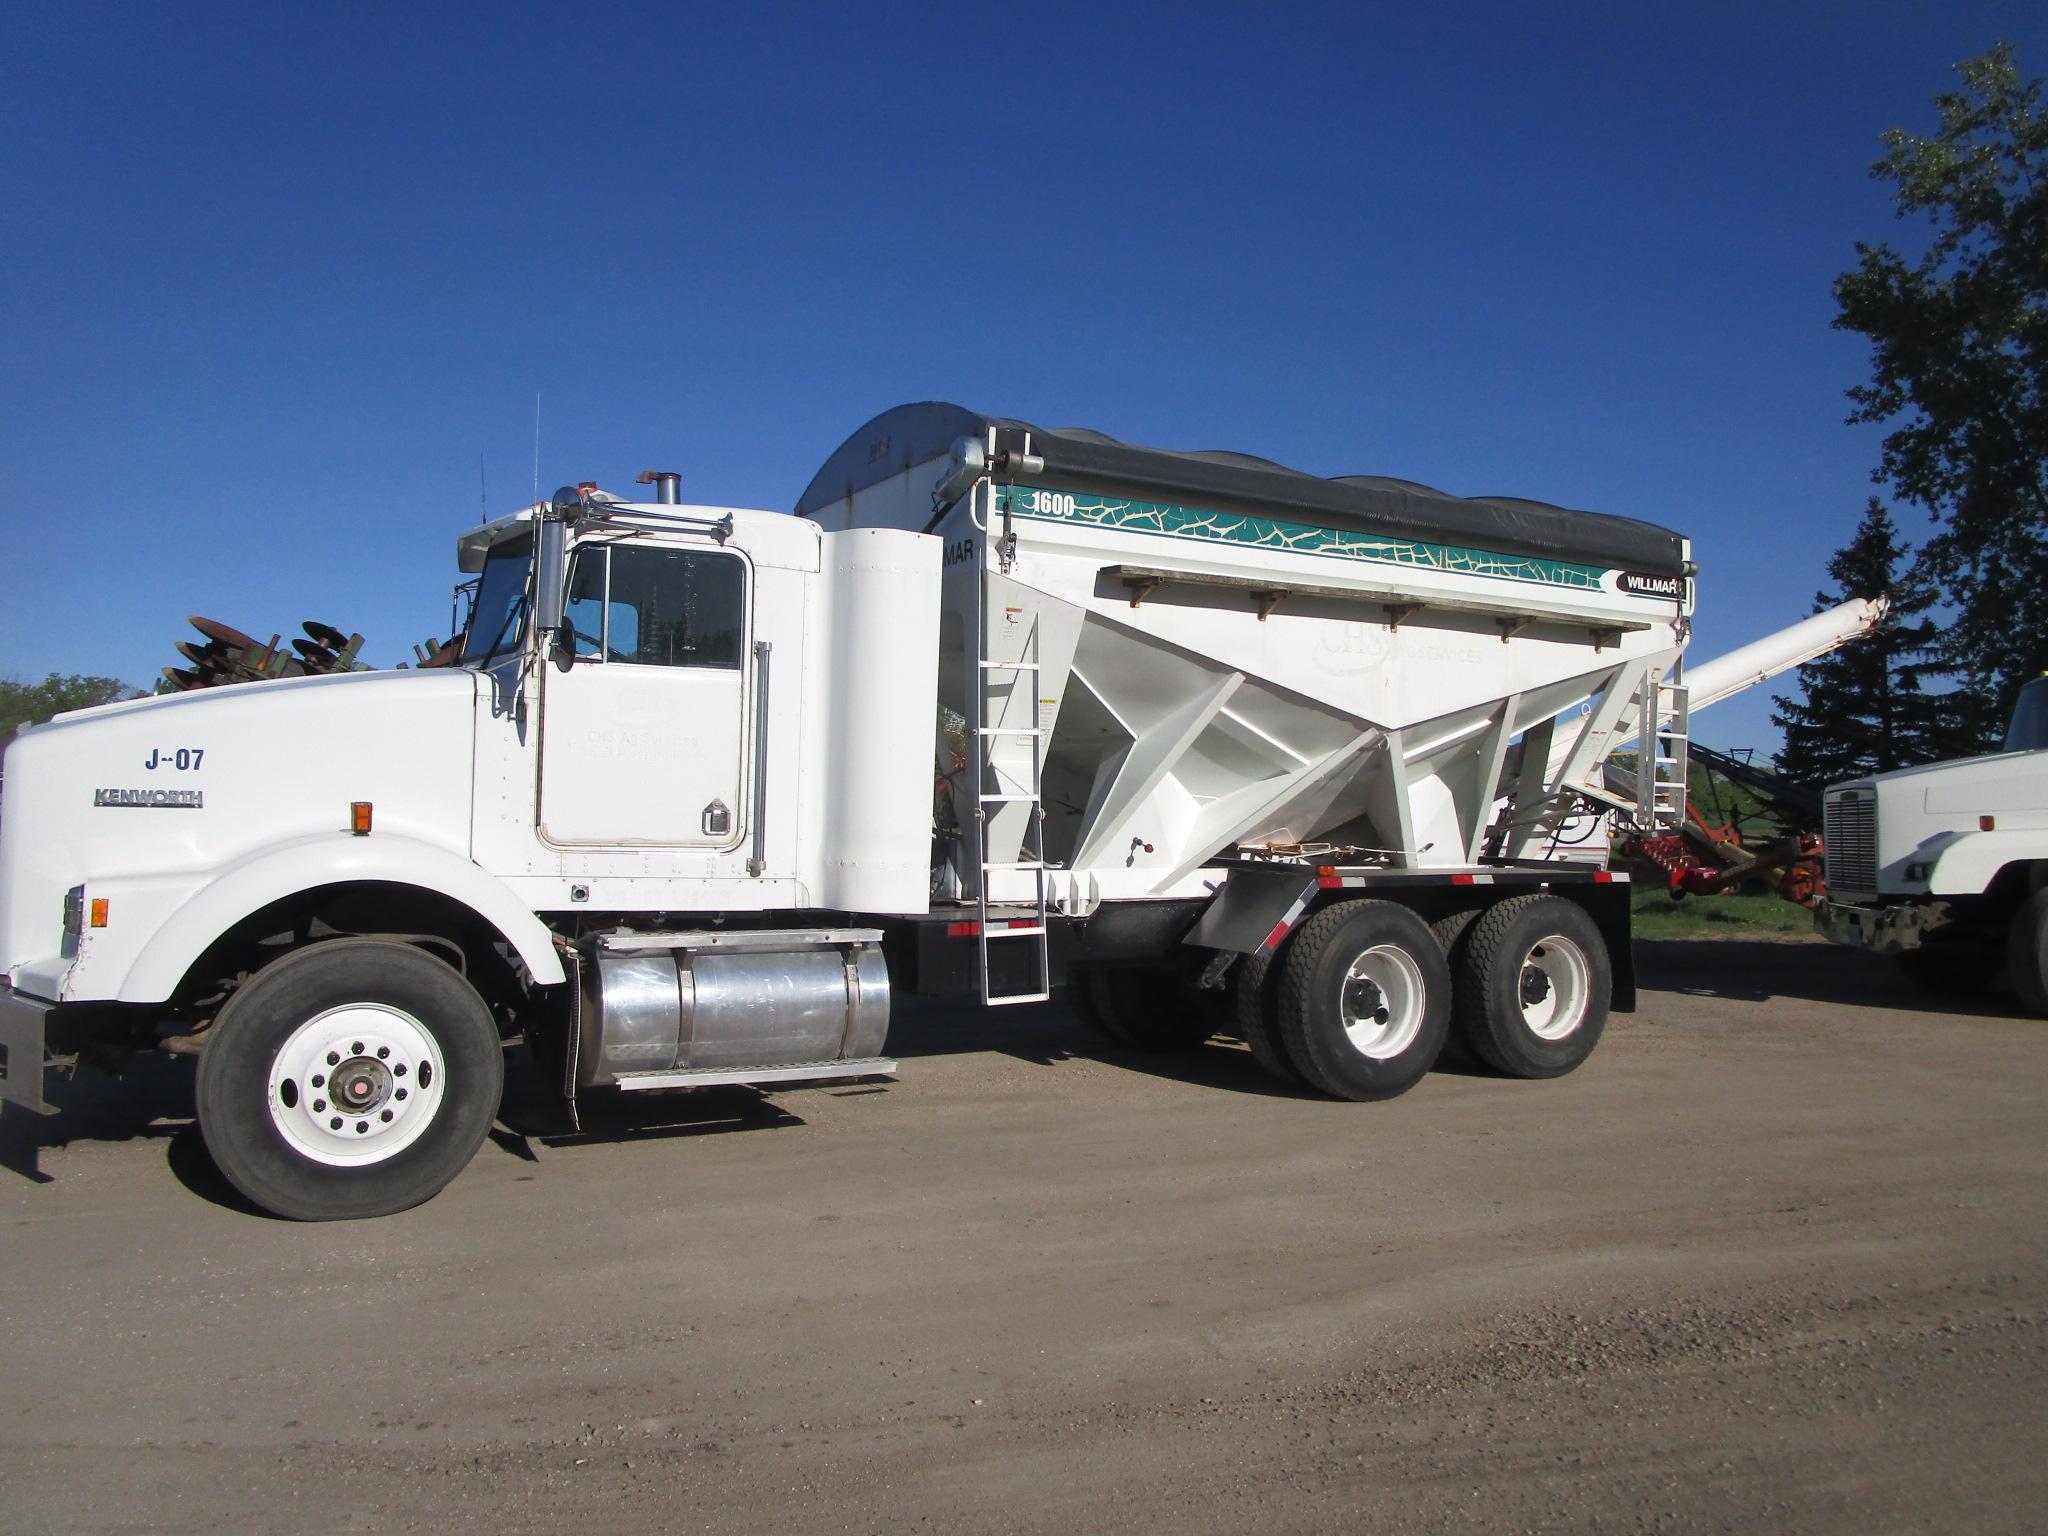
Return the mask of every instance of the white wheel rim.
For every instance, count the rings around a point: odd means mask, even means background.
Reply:
[[[1575,1032],[1585,1020],[1590,990],[1591,966],[1583,950],[1571,940],[1559,935],[1548,935],[1533,944],[1518,968],[1515,983],[1523,1022],[1533,1035],[1546,1040],[1559,1040]]]
[[[443,1055],[432,1034],[411,1015],[390,1005],[364,1003],[328,1010],[298,1026],[276,1054],[270,1071],[268,1107],[273,1124],[295,1150],[314,1161],[331,1166],[362,1166],[389,1159],[417,1140],[433,1122],[445,1095],[446,1076]]]
[[[1427,996],[1423,973],[1412,955],[1398,946],[1382,945],[1365,950],[1354,959],[1341,984],[1340,1013],[1349,1043],[1362,1055],[1375,1060],[1389,1060],[1409,1048],[1420,1034]]]

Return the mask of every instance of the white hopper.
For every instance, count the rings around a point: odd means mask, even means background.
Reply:
[[[951,889],[971,893],[986,859],[991,899],[1028,899],[1032,848],[1029,826],[1041,803],[1055,898],[1070,911],[1107,899],[1197,894],[1216,879],[1203,865],[1229,850],[1326,843],[1397,868],[1457,870],[1498,855],[1537,856],[1565,803],[1554,786],[1585,777],[1590,753],[1645,685],[1671,674],[1685,643],[1693,589],[1686,541],[1650,525],[1519,501],[1461,500],[1399,481],[1320,479],[1236,455],[1178,455],[923,404],[879,416],[828,461],[797,509],[831,527],[879,525],[928,529],[947,540],[939,698],[966,724],[968,766],[951,774],[960,835]],[[1597,705],[1570,726],[1583,748],[1552,766],[1550,721],[1596,695]],[[1530,765],[1528,782],[1512,783],[1510,747],[1526,734],[1545,749],[1512,754]],[[976,848],[977,805],[987,814],[987,850]],[[974,740],[987,744],[986,774],[974,765]]]

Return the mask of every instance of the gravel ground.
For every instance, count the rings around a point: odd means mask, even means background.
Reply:
[[[245,1210],[213,1172],[189,1120],[189,1065],[167,1060],[66,1092],[73,1114],[0,1120],[0,1282],[8,1299],[0,1384],[0,1528],[23,1531],[1104,1530],[1585,1530],[2016,1531],[2048,1528],[2047,1026],[1998,999],[1932,1003],[1851,954],[1814,943],[1697,942],[1640,945],[1647,992],[1577,1075],[1539,1084],[1444,1069],[1397,1102],[1355,1107],[1279,1092],[1233,1042],[1162,1060],[1103,1049],[1063,1010],[913,1010],[898,1025],[903,1078],[891,1086],[642,1099],[609,1107],[583,1137],[563,1136],[533,1075],[515,1072],[502,1129],[454,1186],[421,1210],[363,1225],[296,1227]]]

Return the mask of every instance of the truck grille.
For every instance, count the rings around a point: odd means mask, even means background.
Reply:
[[[1846,795],[1830,795],[1826,801],[1824,813],[1825,860],[1826,881],[1830,889],[1875,893],[1877,884],[1876,829],[1876,802],[1869,790]]]

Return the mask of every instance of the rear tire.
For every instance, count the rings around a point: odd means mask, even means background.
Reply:
[[[1247,956],[1235,967],[1234,990],[1237,1026],[1259,1066],[1274,1080],[1296,1089],[1306,1086],[1306,1079],[1286,1053],[1277,1014],[1280,951],[1268,956]]]
[[[1383,1100],[1407,1091],[1431,1069],[1444,1045],[1450,1013],[1450,973],[1441,948],[1420,916],[1387,901],[1362,900],[1329,907],[1301,926],[1282,960],[1277,1012],[1285,1054],[1310,1085],[1336,1097],[1357,1101]]]
[[[1430,923],[1431,933],[1437,940],[1455,977],[1462,962],[1465,941],[1473,924],[1484,909],[1472,908],[1443,916]]]
[[[1103,967],[1090,970],[1083,984],[1090,989],[1089,1010],[1103,1032],[1116,1042],[1134,1050],[1149,1052],[1185,1051],[1201,1046],[1217,1032],[1214,999],[1205,999],[1194,986],[1164,966],[1145,967]]]
[[[429,1200],[469,1163],[496,1116],[503,1085],[502,1049],[495,1020],[474,989],[448,965],[407,944],[352,937],[318,943],[273,962],[235,992],[207,1033],[195,1085],[198,1124],[215,1163],[237,1190],[265,1211],[296,1220],[352,1219],[393,1213]]]
[[[1477,1056],[1464,1035],[1459,1019],[1456,994],[1468,937],[1472,926],[1484,908],[1469,908],[1431,920],[1430,929],[1444,952],[1453,982],[1451,1025],[1439,1065],[1482,1070],[1486,1065]]]
[[[1509,1076],[1530,1079],[1556,1077],[1575,1069],[1592,1053],[1604,1029],[1612,997],[1611,961],[1598,927],[1581,907],[1554,895],[1526,895],[1506,899],[1485,910],[1470,927],[1458,979],[1458,1013],[1461,1038],[1487,1065]]]
[[[1106,1039],[1116,1039],[1111,1023],[1104,1015],[1098,1004],[1093,984],[1094,970],[1078,968],[1070,972],[1065,988],[1066,998],[1071,1010],[1079,1021],[1091,1032]]]
[[[2034,892],[2016,912],[2009,932],[2007,958],[2010,978],[2024,1005],[2035,1014],[2048,1015],[2048,888]]]

